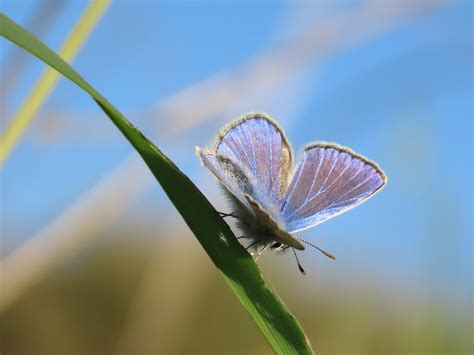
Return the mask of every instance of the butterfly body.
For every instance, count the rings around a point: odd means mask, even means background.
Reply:
[[[291,234],[311,227],[352,208],[364,201],[382,188],[386,183],[386,177],[382,170],[373,162],[347,148],[331,143],[315,143],[306,147],[296,169],[293,168],[292,152],[285,135],[276,122],[263,113],[250,113],[233,122],[218,135],[213,148],[202,150],[197,147],[197,153],[200,157],[204,166],[210,170],[222,185],[234,209],[233,213],[237,218],[237,225],[251,242],[254,253],[258,255],[267,248],[274,250],[284,250],[288,248],[303,250],[304,246],[301,241]]]
[[[224,190],[228,196],[233,208],[233,213],[237,218],[237,225],[247,239],[250,239],[255,246],[252,250],[256,252],[263,251],[268,247],[274,250],[284,250],[289,247],[292,247],[301,250],[305,249],[303,244],[288,233],[282,223],[278,218],[279,213],[275,211],[273,213],[269,210],[265,208],[256,201],[249,195],[244,195],[250,209],[244,205],[229,192]]]

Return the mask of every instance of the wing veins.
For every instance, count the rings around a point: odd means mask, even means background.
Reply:
[[[219,144],[225,144],[228,149],[228,151],[230,151],[236,161],[238,161],[239,160],[236,154],[235,153],[228,144],[229,143],[226,142],[222,143]],[[219,154],[216,152],[216,155],[221,155],[221,156],[223,155]]]
[[[251,147],[253,156],[254,164],[253,168],[254,166],[253,172],[254,170],[254,175],[257,176],[257,166],[255,150],[254,146],[254,142],[252,138],[252,136],[248,131],[243,129],[241,125],[240,127],[243,134],[246,135],[249,140]]]
[[[339,175],[327,188],[313,196],[308,202],[307,198],[302,205],[290,214],[290,215],[286,217],[289,218],[296,214],[298,212],[305,207],[306,207],[307,203],[311,202],[315,199],[320,195],[325,193],[345,172],[348,169],[349,165],[347,165]],[[323,210],[320,211],[324,211],[324,208]]]
[[[236,137],[243,152],[248,162],[251,169],[253,170],[254,174],[255,175],[256,175],[254,169],[252,169],[252,165],[246,151],[238,134],[237,133]]]
[[[302,171],[304,170],[304,166],[306,163],[306,156],[303,156],[303,160],[300,171],[299,171],[297,179],[294,186],[296,186],[298,183],[301,176]],[[281,212],[283,213],[284,209],[285,209],[292,194],[292,192],[295,190],[291,190],[284,202],[283,208],[281,208]]]
[[[322,153],[318,166],[317,170],[312,182],[310,189],[309,189],[304,202],[303,205],[307,203],[309,196],[313,188],[319,174],[320,168],[324,159],[325,148],[324,150],[323,148]]]
[[[368,192],[364,192],[352,198],[342,201],[334,201],[329,205],[317,213],[324,213],[329,210],[333,208],[343,208],[348,206],[346,204],[350,202],[348,201],[352,201],[357,202],[355,201],[363,198],[369,194]],[[352,204],[353,202],[349,203]]]
[[[325,149],[322,150],[322,155],[320,161],[318,165],[317,171],[314,177],[310,188],[308,191],[304,201],[301,206],[296,209],[288,216],[285,218],[290,218],[300,210],[306,206],[308,202],[309,202],[313,199],[310,199],[310,201],[308,201],[309,196],[313,188],[314,184],[317,179],[317,177],[319,174],[320,168],[324,159],[324,155]]]
[[[364,197],[369,194],[367,192],[363,192],[365,193],[360,194],[355,197],[348,199],[347,199],[343,201],[337,201],[332,205],[341,205],[341,207],[350,202],[351,201],[357,200]]]
[[[273,135],[271,135],[270,128],[270,127],[267,123],[267,129],[268,135],[270,138],[269,152],[270,168],[270,182],[269,191],[272,191],[273,185],[273,153],[272,149],[273,141]]]
[[[339,157],[339,154],[338,154],[335,159],[326,178],[323,183],[320,187],[318,191],[314,197],[318,196],[326,183],[332,172],[337,161]]]
[[[358,188],[364,184],[371,178],[379,172],[375,171],[373,173],[369,175],[366,179],[344,194],[339,197],[341,198],[345,196],[354,190]]]
[[[345,183],[341,188],[342,188],[348,185],[362,170],[365,165],[366,164],[362,164],[362,165],[356,173],[347,181]],[[311,198],[309,202],[313,201],[319,195],[316,195]],[[341,197],[345,196],[343,195],[344,196],[339,196]]]
[[[320,192],[323,193],[324,193],[330,189],[340,178],[346,171],[349,167],[351,165],[347,164],[345,168],[343,170],[338,176],[335,180],[333,180],[331,184],[326,188],[322,191]],[[352,157],[351,160],[352,162]]]

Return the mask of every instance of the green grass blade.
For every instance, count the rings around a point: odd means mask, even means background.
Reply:
[[[120,130],[141,156],[168,196],[207,253],[239,300],[252,317],[275,352],[282,354],[313,354],[308,340],[299,324],[274,293],[267,288],[256,264],[250,256],[240,245],[226,223],[217,215],[212,205],[193,183],[150,141],[138,130],[112,105],[80,76],[76,71],[38,39],[4,15],[0,13],[0,35],[21,47],[49,65],[76,84],[90,95]]]

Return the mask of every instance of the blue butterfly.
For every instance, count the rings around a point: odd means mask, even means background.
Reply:
[[[333,143],[319,142],[307,145],[295,170],[293,166],[293,153],[283,131],[273,119],[263,113],[250,113],[233,122],[219,133],[213,148],[205,149],[196,148],[196,153],[201,158],[203,165],[211,171],[222,185],[234,209],[233,213],[221,215],[236,217],[238,226],[252,243],[246,248],[258,257],[267,248],[274,250],[284,250],[290,248],[301,250],[305,249],[304,243],[311,245],[333,259],[331,254],[291,234],[317,225],[354,207],[366,200],[386,185],[387,181],[386,175],[375,163],[345,147]],[[298,261],[299,271],[304,272]]]

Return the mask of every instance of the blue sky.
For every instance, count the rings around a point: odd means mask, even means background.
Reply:
[[[373,199],[354,210],[304,233],[304,237],[317,242],[337,254],[342,262],[369,273],[390,270],[390,275],[410,285],[421,285],[425,292],[433,290],[450,298],[453,289],[459,299],[467,300],[470,292],[466,287],[472,281],[472,114],[472,3],[453,1],[437,7],[380,35],[314,61],[281,85],[230,108],[226,113],[177,136],[158,135],[157,143],[191,178],[208,191],[215,189],[211,176],[201,168],[193,153],[194,145],[206,145],[222,125],[246,111],[256,109],[268,112],[281,122],[298,153],[306,143],[316,140],[334,141],[352,148],[378,162],[389,176],[389,186]],[[142,1],[137,4],[119,1],[112,5],[74,62],[74,67],[94,86],[152,138],[164,128],[163,118],[146,115],[162,100],[217,73],[229,71],[255,56],[278,47],[294,34],[363,6],[365,2],[227,2],[223,3]],[[42,228],[133,151],[89,98],[70,83],[62,80],[44,106],[38,118],[2,170],[2,235],[6,236],[6,248],[10,250]],[[69,2],[42,38],[52,48],[56,50],[85,5],[81,2]],[[5,104],[8,116],[18,107],[44,66],[33,59]],[[39,3],[5,1],[1,10],[22,26],[27,26]],[[49,142],[40,123],[54,113],[64,118],[72,128],[65,137]],[[171,212],[171,207],[158,186],[133,209],[135,213],[161,206]],[[1,40],[0,67],[3,76],[5,58],[12,52],[13,46]],[[320,257],[304,255],[306,263]],[[96,131],[99,138],[90,138]]]

